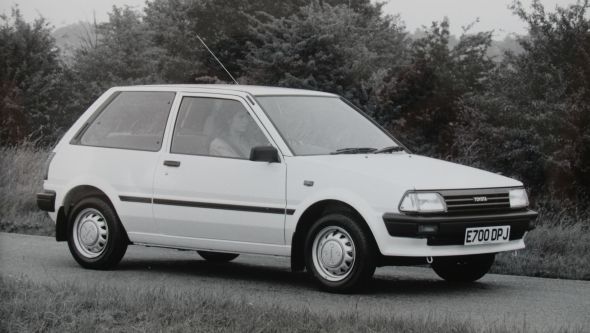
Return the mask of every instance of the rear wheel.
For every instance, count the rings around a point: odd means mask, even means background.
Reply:
[[[488,273],[495,259],[495,254],[490,254],[471,255],[463,256],[437,257],[433,260],[432,267],[436,274],[445,280],[450,282],[461,283],[468,283],[478,280]]]
[[[122,226],[113,208],[101,198],[91,197],[82,200],[76,204],[69,215],[68,224],[68,246],[75,260],[83,267],[93,269],[108,269],[117,265],[125,254],[128,242]]]
[[[233,260],[239,256],[239,254],[229,253],[214,252],[206,251],[197,251],[200,256],[208,261],[215,262],[228,262]]]
[[[308,233],[305,244],[305,257],[307,269],[320,284],[323,289],[333,292],[350,292],[362,287],[367,280],[371,278],[375,270],[375,247],[372,240],[362,228],[362,220],[347,212],[329,214],[316,221]]]

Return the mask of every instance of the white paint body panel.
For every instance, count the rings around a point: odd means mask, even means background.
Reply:
[[[286,168],[284,163],[259,163],[237,159],[171,154],[164,154],[163,158],[182,162],[179,167],[168,167],[163,165],[163,159],[158,163],[154,186],[154,198],[231,205],[277,208],[285,210],[285,186]],[[153,204],[153,212],[161,233],[165,235],[270,244],[284,245],[284,214],[278,214],[218,209]],[[210,174],[214,169],[215,175]]]
[[[110,199],[133,243],[188,249],[205,249],[218,251],[289,256],[293,234],[302,215],[312,204],[325,200],[339,200],[355,208],[368,224],[382,254],[390,256],[441,256],[510,251],[524,248],[524,240],[517,240],[506,243],[471,246],[428,246],[425,239],[390,237],[382,218],[384,213],[396,213],[402,195],[408,190],[496,188],[501,187],[522,187],[522,182],[481,170],[430,158],[405,153],[314,156],[294,156],[259,106],[247,102],[251,96],[260,94],[334,96],[326,93],[290,89],[238,86],[188,86],[150,86],[114,88],[106,92],[80,117],[55,148],[56,154],[50,166],[48,179],[44,184],[45,189],[56,191],[56,211],[61,206],[67,193],[80,184],[92,186],[102,190]],[[270,141],[282,154],[282,162],[273,164],[234,159],[174,154],[169,152],[174,121],[181,97],[186,95],[223,97],[238,100],[247,108]],[[161,151],[153,152],[91,147],[69,144],[72,138],[95,111],[115,91],[175,91],[177,95],[171,110]],[[153,204],[121,201],[118,196],[129,196],[245,206],[294,209],[293,215]],[[174,160],[182,162],[179,168],[163,166],[163,160]],[[314,186],[303,186],[305,180],[314,181]],[[56,220],[56,213],[50,213],[51,218]]]
[[[512,187],[523,186],[519,181],[481,170],[421,156],[401,153],[388,154],[310,156],[292,157],[286,158],[289,174],[287,182],[288,194],[287,206],[296,208],[296,213],[292,216],[287,216],[285,232],[287,241],[291,239],[302,213],[310,206],[322,200],[337,200],[350,204],[361,214],[371,229],[382,254],[390,256],[438,256],[508,251],[524,248],[524,241],[518,241],[490,246],[426,246],[426,239],[392,237],[388,233],[383,220],[383,214],[388,212],[399,213],[397,207],[406,190],[491,188],[496,187]],[[314,187],[302,186],[305,179],[314,181]]]
[[[57,153],[51,166],[60,171],[53,172],[51,179],[61,183],[66,191],[55,191],[59,194],[55,202],[61,202],[68,191],[80,185],[88,185],[98,188],[107,194],[121,219],[125,221],[124,225],[126,229],[143,232],[157,232],[151,208],[141,203],[119,201],[119,195],[143,197],[150,197],[152,192],[152,186],[157,154],[152,152],[70,145],[67,153],[73,157],[74,162],[62,154]],[[52,178],[55,173],[56,178]]]
[[[239,102],[252,116],[259,127],[264,128],[244,98],[223,94],[205,93],[179,93],[173,107],[164,141],[166,145],[158,159],[153,189],[153,197],[160,199],[242,206],[267,207],[277,209],[285,209],[285,190],[286,166],[283,162],[271,164],[240,159],[171,153],[169,148],[178,107],[183,97],[201,97],[227,99]],[[171,246],[189,243],[196,247],[217,248],[213,245],[226,241],[229,247],[236,248],[235,242],[244,242],[243,247],[253,247],[257,244],[284,245],[284,215],[234,210],[153,204],[153,213],[161,235],[166,235],[161,241]],[[180,161],[180,166],[172,167],[163,165],[166,160]],[[268,133],[264,133],[269,141],[274,142]],[[260,253],[259,249],[251,252]]]

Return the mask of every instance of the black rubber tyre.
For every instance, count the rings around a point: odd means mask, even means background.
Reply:
[[[456,283],[469,283],[478,280],[488,273],[495,260],[495,253],[489,254],[472,255],[462,256],[435,257],[431,266],[436,273],[438,275],[446,281]]]
[[[68,217],[68,235],[67,239],[70,252],[76,261],[85,268],[102,270],[114,268],[123,257],[126,251],[128,243],[128,239],[125,231],[114,209],[111,205],[100,198],[96,197],[89,197],[82,200],[75,205]],[[98,253],[92,254],[91,251],[86,250],[80,238],[76,241],[77,232],[74,228],[82,223],[76,222],[84,214],[89,214],[89,216],[97,212],[100,214],[100,222],[106,232],[106,239],[99,254]]]
[[[215,262],[228,262],[233,260],[239,256],[239,254],[229,253],[214,252],[206,251],[197,251],[199,255],[203,258],[208,261]]]
[[[359,290],[366,286],[366,282],[373,276],[376,266],[376,258],[377,248],[368,231],[364,230],[362,220],[348,211],[330,213],[317,220],[310,229],[305,240],[304,253],[307,270],[325,291],[339,293],[347,293]],[[347,262],[348,258],[342,253],[353,253],[354,260]],[[344,267],[343,273],[329,271]],[[334,244],[329,244],[330,240]]]

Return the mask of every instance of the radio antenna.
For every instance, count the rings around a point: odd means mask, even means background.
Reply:
[[[237,86],[238,85],[240,84],[237,81],[226,68],[223,64],[209,48],[199,35],[196,36],[206,49],[218,63],[229,76]]]

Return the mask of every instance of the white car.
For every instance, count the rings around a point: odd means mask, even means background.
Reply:
[[[496,253],[525,248],[524,239],[537,213],[528,209],[527,194],[521,182],[490,172],[413,154],[365,114],[337,95],[307,90],[235,85],[156,85],[112,88],[102,95],[75,123],[56,146],[48,160],[44,191],[37,194],[37,203],[56,223],[57,241],[67,241],[73,257],[83,268],[110,269],[121,260],[129,244],[196,250],[206,260],[229,261],[244,253],[291,257],[293,271],[308,270],[326,290],[342,292],[365,285],[377,266],[392,265],[430,264],[437,274],[448,281],[469,282],[477,280],[489,271]]]

